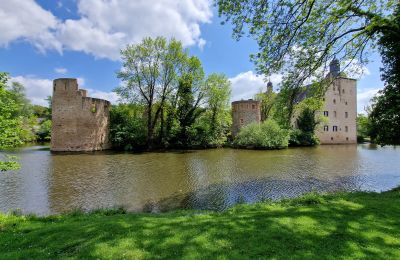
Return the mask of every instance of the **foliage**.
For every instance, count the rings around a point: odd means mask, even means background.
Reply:
[[[260,124],[256,123],[252,123],[242,128],[234,140],[234,144],[240,147],[249,147],[271,149],[277,149],[284,148],[288,146],[289,136],[289,131],[281,128],[275,121],[271,120],[267,120]]]
[[[385,88],[378,93],[379,94],[372,99],[371,111],[369,115],[371,137],[373,141],[383,145],[392,144],[400,145],[400,59],[400,4],[399,2],[394,17],[394,21],[396,28],[392,30],[385,30],[379,41],[379,47],[382,58],[383,68],[381,69],[382,73],[382,78],[385,82]]]
[[[259,48],[259,52],[250,58],[255,62],[257,70],[260,74],[269,75],[276,73],[289,72],[293,74],[294,84],[300,87],[311,76],[321,77],[329,61],[336,57],[348,64],[354,60],[363,63],[368,61],[366,53],[379,35],[397,27],[392,16],[397,0],[385,0],[381,1],[369,0],[316,0],[308,1],[286,0],[269,1],[265,0],[216,0],[219,8],[219,15],[225,17],[225,22],[231,21],[234,27],[233,34],[237,40],[247,33],[257,41]]]
[[[15,117],[17,116],[19,111],[19,107],[13,98],[13,93],[12,93],[6,89],[7,85],[6,85],[9,78],[7,73],[0,73],[0,149],[12,147],[23,143],[20,137],[20,133],[22,130],[20,126],[21,125],[21,121],[19,117]],[[12,159],[16,158],[8,158],[4,161],[0,161],[0,171],[11,170],[17,168],[18,164]]]
[[[145,110],[144,106],[135,105],[131,105],[122,104],[113,106],[110,111],[110,139],[115,149],[131,150],[143,148],[146,144],[146,130],[145,121],[143,118],[143,114]]]
[[[14,156],[8,156],[10,155],[2,156],[0,154],[0,159],[1,157],[5,157],[5,159],[1,160],[0,161],[0,172],[3,171],[16,170],[20,169],[20,164],[16,161],[18,158]]]
[[[126,213],[113,210],[96,212],[43,217],[7,215],[0,215],[0,251],[3,259],[55,259],[62,258],[85,259],[145,259],[149,258],[170,259],[256,259],[260,258],[283,259],[318,259],[322,257],[329,259],[400,259],[400,247],[398,217],[400,213],[400,190],[381,193],[373,193],[361,192],[320,195],[314,193],[299,198],[286,200],[281,202],[268,202],[249,205],[240,205],[223,212],[212,212],[189,210],[169,213],[153,214]]]
[[[51,135],[52,121],[50,120],[44,120],[39,126],[38,130],[36,131],[37,141],[44,142],[49,142],[51,139]]]
[[[357,140],[358,142],[362,142],[366,140],[370,135],[370,124],[369,119],[366,115],[359,113],[357,116],[356,122],[357,124]]]
[[[255,100],[256,100],[261,102],[260,107],[261,121],[264,121],[272,118],[275,111],[274,110],[274,106],[276,101],[277,95],[276,93],[267,91],[268,92],[261,92],[257,94],[256,93]]]
[[[143,113],[140,117],[132,118],[126,118],[125,122],[132,121],[132,129],[141,128],[143,121],[146,121],[146,141],[145,146],[148,150],[157,147],[173,147],[186,148],[196,146],[218,146],[227,140],[231,120],[228,116],[229,107],[230,83],[226,76],[218,74],[212,74],[205,78],[204,70],[200,61],[197,57],[189,55],[180,42],[173,39],[168,42],[165,38],[159,37],[154,39],[146,38],[138,45],[129,45],[121,52],[124,63],[123,68],[117,75],[125,83],[115,90],[125,101],[134,106],[139,106],[143,108]],[[139,143],[132,141],[138,137],[136,132],[131,139],[127,127],[122,127],[121,122],[111,122],[119,127],[110,126],[120,134],[114,135],[112,139],[118,148],[124,143],[130,143],[130,147],[135,143],[141,146],[141,139]],[[122,140],[131,140],[127,142]]]
[[[127,46],[121,53],[123,62],[123,69],[117,74],[124,84],[116,88],[116,92],[129,102],[139,101],[146,105],[147,135],[147,139],[146,143],[149,148],[153,147],[154,137],[154,131],[158,122],[168,96],[176,89],[178,79],[177,74],[182,67],[185,60],[186,54],[180,42],[173,39],[168,42],[164,37],[158,37],[154,39],[145,37],[141,43]]]

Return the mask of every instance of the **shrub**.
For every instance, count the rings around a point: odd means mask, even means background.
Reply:
[[[289,131],[280,127],[274,120],[268,120],[260,124],[256,123],[252,123],[242,128],[238,135],[236,137],[234,141],[234,146],[244,147],[248,147],[268,149],[279,149],[287,147],[289,142]]]
[[[295,129],[291,131],[290,136],[289,145],[292,146],[313,146],[319,144],[319,140],[316,135],[312,132],[306,132],[302,131],[299,129]]]
[[[113,106],[110,112],[110,139],[114,148],[128,150],[134,150],[143,148],[145,146],[147,133],[144,121],[141,116],[143,112],[140,107],[135,106],[131,105],[119,105],[117,106]]]
[[[40,124],[39,128],[36,132],[36,135],[37,141],[43,142],[47,142],[50,141],[51,137],[52,120],[45,120]]]

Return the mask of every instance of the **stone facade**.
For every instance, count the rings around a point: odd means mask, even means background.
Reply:
[[[320,140],[321,144],[340,144],[357,143],[356,128],[357,104],[357,80],[338,76],[333,79],[325,94],[325,107],[320,113],[327,118],[327,122],[320,126],[317,131],[317,135]]]
[[[109,140],[109,115],[110,101],[95,98],[87,97],[87,91],[83,89],[78,89],[78,84],[76,79],[68,78],[54,79],[53,86],[52,109],[52,126],[51,151],[91,151],[107,149],[111,147]]]
[[[260,111],[260,103],[261,102],[250,99],[249,100],[245,100],[237,101],[232,102],[232,135],[235,137],[242,127],[254,122],[260,123],[261,118]]]

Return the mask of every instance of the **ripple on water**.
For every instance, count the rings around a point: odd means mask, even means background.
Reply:
[[[16,172],[7,172],[0,175],[0,210],[4,212],[15,209],[20,209],[26,213],[34,213],[42,215],[65,212],[75,209],[87,210],[117,206],[122,206],[131,211],[141,211],[158,212],[181,208],[222,210],[238,203],[251,203],[267,199],[277,199],[295,197],[310,191],[325,192],[344,190],[364,190],[381,191],[390,189],[400,184],[400,159],[400,150],[393,147],[380,147],[364,145],[345,145],[341,146],[321,146],[313,148],[297,148],[275,151],[259,151],[224,149],[218,149],[182,152],[148,153],[137,154],[110,152],[100,152],[85,154],[51,154],[47,147],[36,146],[13,150],[20,158],[22,169]]]

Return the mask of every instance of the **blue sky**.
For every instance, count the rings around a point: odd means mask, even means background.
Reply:
[[[231,38],[231,25],[221,25],[215,9],[209,0],[188,0],[178,1],[172,0],[154,1],[140,0],[134,1],[126,0],[110,1],[88,0],[8,0],[0,6],[0,71],[9,72],[15,81],[19,81],[26,86],[28,96],[33,103],[45,104],[44,98],[51,93],[51,81],[59,77],[78,77],[82,88],[89,89],[89,95],[115,101],[118,97],[111,91],[119,84],[115,73],[120,69],[119,52],[127,43],[137,43],[145,36],[157,36],[174,37],[182,41],[192,54],[198,56],[202,61],[206,73],[218,72],[226,74],[232,82],[232,99],[250,98],[265,85],[262,77],[255,74],[253,65],[249,60],[249,54],[257,51],[257,46],[251,39],[243,38],[238,42]],[[368,101],[383,85],[379,77],[380,57],[374,53],[371,58],[372,62],[367,66],[358,83],[358,109],[360,113]],[[273,75],[271,79],[275,85],[280,81],[280,75]]]

